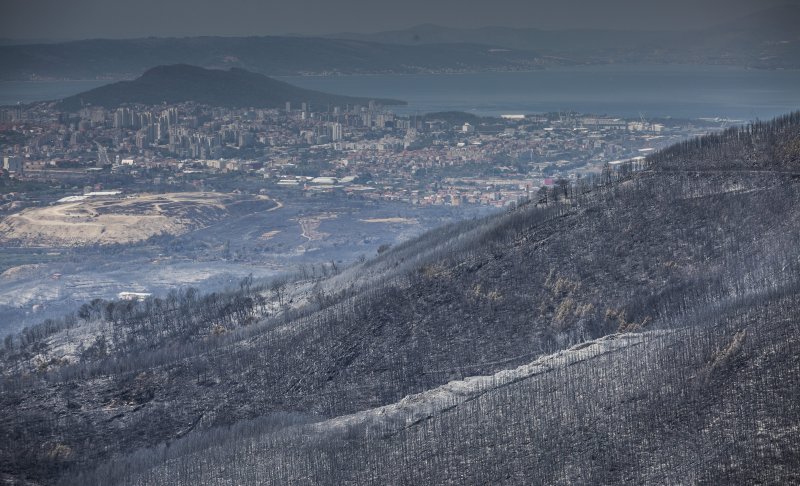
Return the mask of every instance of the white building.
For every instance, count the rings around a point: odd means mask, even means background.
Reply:
[[[24,162],[22,157],[18,156],[7,156],[3,158],[3,168],[10,173],[20,175],[23,173],[23,166]]]
[[[330,127],[331,131],[331,140],[335,142],[338,141],[342,140],[342,125],[339,123],[332,123]]]

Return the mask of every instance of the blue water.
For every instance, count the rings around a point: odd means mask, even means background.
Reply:
[[[0,105],[12,105],[18,103],[27,103],[37,101],[43,101],[60,99],[66,97],[109,83],[109,80],[81,80],[77,81],[0,81]]]
[[[282,79],[302,87],[356,96],[399,98],[409,102],[408,107],[399,107],[394,111],[406,113],[456,110],[488,115],[566,111],[627,116],[694,118],[715,117],[746,120],[765,119],[800,108],[800,71],[769,71],[717,66],[587,66],[530,72],[429,75],[394,75],[315,77],[287,77]]]
[[[800,108],[800,70],[774,71],[748,70],[743,68],[716,66],[624,66],[590,66],[550,69],[542,71],[511,73],[506,72],[430,75],[369,75],[324,77],[312,76],[282,77],[286,81],[306,88],[353,96],[394,98],[409,101],[409,106],[393,108],[397,113],[407,113],[457,110],[486,115],[567,111],[625,116],[696,118],[717,117],[744,120],[765,119]],[[0,105],[60,98],[102,85],[105,81],[76,81],[0,82]]]

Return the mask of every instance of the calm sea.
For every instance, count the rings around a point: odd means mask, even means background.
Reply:
[[[79,81],[0,81],[0,105],[12,105],[20,102],[25,103],[59,99],[92,89],[99,86],[110,83],[108,80],[81,80]]]
[[[592,66],[550,69],[542,71],[513,73],[506,72],[434,75],[293,76],[280,78],[305,88],[355,96],[393,98],[409,101],[409,106],[394,108],[396,112],[407,113],[457,110],[487,115],[565,111],[628,116],[695,118],[714,117],[744,120],[765,119],[800,108],[800,70],[767,71],[718,66]],[[0,82],[0,105],[60,98],[102,85],[103,81]]]

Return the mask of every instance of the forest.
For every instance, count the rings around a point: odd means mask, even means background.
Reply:
[[[234,287],[205,295],[189,288],[139,301],[91,301],[71,315],[41,323],[6,338],[0,357],[0,478],[48,484],[571,484],[796,483],[800,481],[800,327],[800,112],[682,143],[650,156],[644,169],[608,167],[601,176],[557,185],[503,213],[446,225],[345,268],[332,264],[304,268],[295,275],[271,281],[246,279]]]

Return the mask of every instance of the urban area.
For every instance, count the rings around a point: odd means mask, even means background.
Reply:
[[[415,205],[480,205],[501,207],[531,196],[542,188],[596,174],[627,161],[635,168],[649,152],[724,125],[725,120],[649,120],[643,115],[635,119],[568,113],[482,117],[460,112],[398,115],[378,105],[334,107],[295,106],[287,102],[284,109],[231,109],[187,103],[156,106],[132,105],[111,110],[89,106],[76,113],[58,112],[48,103],[0,108],[0,144],[3,160],[3,177],[50,185],[50,200],[25,201],[32,197],[41,199],[42,192],[4,191],[3,198],[8,209],[53,202],[63,197],[149,190],[221,190],[265,193],[275,189],[292,190],[310,196],[319,193],[332,193],[355,198],[403,202]]]

